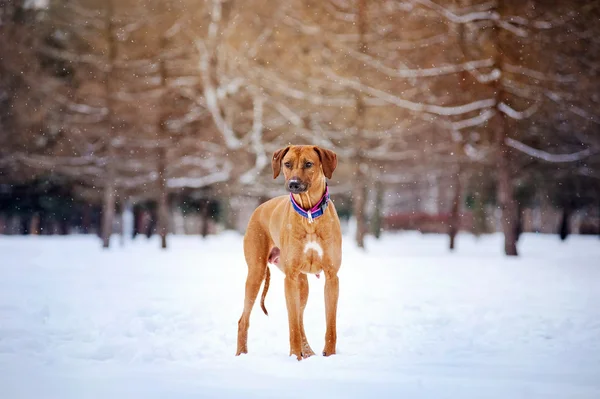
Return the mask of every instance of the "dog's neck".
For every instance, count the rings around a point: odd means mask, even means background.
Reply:
[[[306,210],[313,208],[321,199],[325,195],[326,187],[326,182],[324,177],[318,184],[311,185],[308,191],[303,193],[297,194],[293,194],[293,197],[297,204]]]

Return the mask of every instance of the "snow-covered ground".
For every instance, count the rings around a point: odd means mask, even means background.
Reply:
[[[446,237],[413,233],[389,235],[377,242],[368,240],[369,252],[361,253],[345,238],[338,320],[338,355],[328,358],[316,356],[300,362],[288,356],[288,336],[282,274],[274,269],[267,304],[269,318],[256,305],[251,320],[248,355],[235,358],[237,322],[241,312],[246,271],[239,234],[228,233],[203,240],[198,237],[173,237],[169,251],[161,252],[156,241],[142,238],[121,247],[102,252],[95,237],[0,237],[0,399],[126,398],[357,398],[361,397],[412,398],[600,398],[600,240],[596,237],[570,237],[564,244],[555,236],[524,235],[519,245],[521,256],[512,260],[501,255],[501,236],[481,237],[459,236],[457,254],[448,254]],[[305,316],[308,339],[315,352],[323,349],[325,326],[322,280],[311,276],[309,301]]]

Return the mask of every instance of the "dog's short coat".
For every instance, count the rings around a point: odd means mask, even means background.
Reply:
[[[250,314],[262,283],[265,279],[261,303],[262,310],[267,314],[264,303],[270,280],[270,273],[267,263],[275,264],[285,275],[285,293],[289,324],[290,355],[295,355],[299,360],[314,354],[306,338],[303,322],[303,315],[307,302],[309,290],[307,274],[325,274],[325,297],[326,327],[324,356],[329,356],[336,353],[336,323],[339,288],[338,270],[341,264],[341,231],[339,219],[333,203],[329,203],[322,216],[312,220],[302,216],[294,210],[288,194],[272,199],[258,206],[251,216],[244,238],[244,253],[248,268],[243,312],[238,323],[237,355],[247,352],[247,340]],[[308,211],[322,199],[327,187],[326,178],[330,179],[337,165],[337,157],[334,152],[315,146],[289,146],[275,152],[272,159],[273,175],[275,179],[283,169],[286,189],[291,193],[297,204]]]

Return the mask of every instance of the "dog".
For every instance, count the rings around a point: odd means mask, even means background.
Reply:
[[[276,266],[285,274],[285,294],[289,325],[290,356],[295,356],[299,360],[314,355],[305,335],[303,316],[309,293],[307,274],[315,274],[318,278],[323,271],[325,278],[325,301],[326,323],[325,345],[322,354],[328,356],[335,354],[337,338],[336,326],[339,285],[338,271],[341,265],[342,236],[339,218],[330,197],[327,183],[337,166],[337,156],[333,151],[310,145],[284,147],[276,151],[272,158],[273,179],[277,178],[282,171],[285,178],[285,188],[290,194],[273,198],[258,206],[250,217],[243,241],[244,255],[248,267],[243,312],[238,323],[237,356],[248,353],[247,342],[250,315],[261,285],[265,281],[261,301],[261,309],[268,315],[264,304],[270,281],[270,270],[268,264]]]

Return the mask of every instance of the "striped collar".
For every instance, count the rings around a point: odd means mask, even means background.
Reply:
[[[295,200],[292,194],[290,192],[290,200],[292,204],[293,209],[301,216],[308,219],[309,223],[313,223],[313,220],[323,215],[327,207],[330,200],[329,190],[326,183],[326,188],[325,192],[317,204],[313,207],[307,211],[302,208]]]

